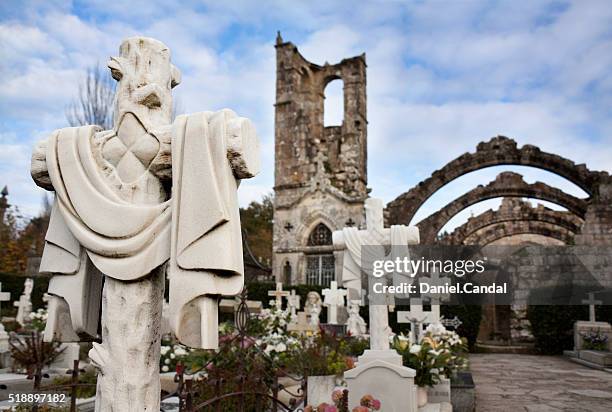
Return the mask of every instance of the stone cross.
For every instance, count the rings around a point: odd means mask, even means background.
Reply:
[[[376,253],[373,253],[377,256],[361,255],[368,252],[362,246],[374,247],[376,251],[384,250],[384,246],[406,246],[418,243],[418,228],[397,225],[390,228],[384,228],[383,203],[378,199],[370,198],[365,201],[366,222],[367,230],[359,230],[353,226],[333,233],[333,243],[336,250],[343,251],[343,270],[342,274],[343,284],[349,291],[349,299],[353,300],[361,298],[357,293],[362,290],[361,279],[363,266],[367,261],[382,258]],[[390,328],[388,322],[388,308],[386,304],[373,304],[372,296],[370,296],[369,313],[370,345],[371,350],[384,350],[389,349],[389,340]],[[372,283],[372,276],[368,276],[369,282]]]
[[[581,304],[582,303],[586,305],[589,305],[589,321],[592,322],[596,322],[596,318],[595,305],[601,305],[603,302],[599,300],[596,300],[594,296],[595,295],[593,292],[589,292],[588,295],[588,299],[582,300]]]
[[[458,330],[456,329],[464,323],[456,316],[455,317],[451,319],[446,319],[443,315],[440,319],[440,323],[446,327],[450,327],[454,329],[454,330]]]
[[[122,41],[118,54],[107,61],[111,76],[117,81],[112,129],[108,130],[92,125],[59,129],[37,144],[31,159],[31,176],[39,187],[56,192],[40,268],[41,273],[53,274],[49,286],[49,317],[44,335],[45,340],[78,341],[80,337],[94,337],[100,325],[102,343],[94,342],[88,356],[98,373],[95,411],[160,411],[159,362],[165,274],[169,274],[169,323],[177,339],[187,346],[205,349],[217,349],[219,297],[235,295],[245,286],[237,190],[241,180],[253,177],[259,170],[259,144],[252,122],[227,109],[215,112],[205,111],[173,117],[172,89],[182,81],[180,71],[171,62],[170,48],[158,40],[145,37],[133,37]]]
[[[291,289],[291,293],[287,298],[287,302],[290,313],[292,318],[295,318],[300,308],[300,304],[301,298],[298,294],[297,296],[295,289]]]
[[[345,296],[347,295],[347,291],[343,289],[338,289],[336,281],[331,281],[330,288],[323,289],[322,293],[324,296],[324,304],[328,309],[328,324],[338,324],[337,313],[338,307],[345,306]]]
[[[397,323],[411,323],[411,342],[418,343],[418,342],[423,331],[423,324],[427,324],[438,323],[440,319],[439,305],[431,305],[431,311],[423,311],[422,299],[411,298],[410,301],[410,311],[397,311]]]
[[[290,296],[288,291],[284,291],[282,286],[283,286],[281,282],[277,282],[276,285],[276,289],[271,291],[268,291],[268,296],[275,297],[276,303],[276,305],[278,309],[282,309],[282,297],[286,297]]]
[[[439,272],[436,268],[431,275],[431,277],[419,277],[418,279],[419,283],[422,282],[431,286],[437,287],[447,285],[449,284],[450,278],[446,277],[440,278],[439,276]],[[429,298],[432,305],[439,305],[441,301],[446,301],[450,297],[450,293],[440,293],[434,292],[432,293],[424,293],[420,296]]]

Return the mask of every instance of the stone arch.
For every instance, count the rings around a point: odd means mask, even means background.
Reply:
[[[332,232],[339,229],[336,226],[333,219],[322,211],[318,210],[311,214],[303,221],[299,224],[296,230],[296,239],[298,245],[306,245],[308,241],[310,234],[318,224],[323,224],[329,228]]]
[[[340,128],[344,122],[345,112],[344,80],[338,76],[330,76],[330,79],[324,84],[323,95],[323,125],[325,129],[332,127]],[[340,118],[338,119],[332,118],[334,113],[333,107],[337,106],[340,108]],[[336,97],[339,101],[337,102],[333,102]],[[341,133],[341,129],[335,132],[337,133]],[[340,89],[335,91],[337,85]]]
[[[497,240],[518,235],[528,235],[535,234],[558,240],[565,244],[569,244],[573,243],[575,233],[564,227],[545,222],[528,220],[526,221],[513,221],[490,225],[483,228],[464,239],[465,244],[472,245],[478,245],[485,246]]]
[[[484,186],[480,185],[456,199],[417,224],[421,232],[421,241],[425,244],[434,242],[438,233],[447,222],[458,213],[468,207],[484,200],[501,197],[510,197],[531,198],[549,201],[564,207],[577,216],[584,218],[587,206],[587,201],[568,194],[557,188],[551,187],[541,182],[529,184],[524,181],[522,175],[512,172],[503,172],[497,176],[495,180]]]
[[[517,165],[528,166],[546,170],[565,178],[578,186],[591,196],[596,193],[599,182],[609,177],[608,172],[591,171],[583,164],[576,164],[570,160],[557,155],[541,151],[538,147],[531,145],[525,145],[519,148],[514,140],[503,136],[493,137],[490,141],[479,143],[475,153],[465,153],[447,164],[442,168],[436,171],[428,178],[398,197],[387,205],[387,213],[389,224],[409,224],[417,211],[427,199],[443,186],[461,176],[471,172],[489,167],[501,165]]]
[[[519,234],[527,234],[529,229],[535,228],[537,234],[541,234],[546,226],[539,223],[555,226],[558,234],[567,232],[567,236],[551,236],[563,241],[579,232],[584,220],[570,212],[553,210],[540,205],[534,207],[527,202],[513,198],[504,198],[498,210],[488,210],[474,217],[469,218],[467,222],[457,228],[450,234],[441,239],[442,243],[447,244],[480,244],[474,238],[491,229],[505,224],[522,226],[524,230]],[[515,235],[519,227],[512,227],[511,230]]]

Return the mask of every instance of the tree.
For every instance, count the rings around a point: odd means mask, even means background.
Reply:
[[[273,199],[272,195],[267,195],[262,198],[261,202],[253,201],[245,208],[240,208],[241,226],[246,232],[248,237],[249,247],[257,259],[264,264],[269,265],[272,257],[272,230],[273,208]]]
[[[112,115],[115,90],[115,83],[107,71],[102,71],[98,65],[88,68],[83,82],[79,86],[79,96],[66,108],[66,118],[71,126],[94,125],[98,125],[107,130],[112,128],[113,120]]]

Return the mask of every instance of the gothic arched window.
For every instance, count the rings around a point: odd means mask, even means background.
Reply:
[[[319,246],[332,245],[332,232],[324,223],[319,223],[314,229],[309,236],[307,246]]]
[[[335,279],[335,261],[333,253],[330,247],[333,244],[332,239],[332,232],[324,223],[319,223],[310,234],[308,239],[307,246],[313,246],[318,247],[311,252],[307,252],[306,259],[306,279],[308,284],[313,284],[325,286],[329,286],[331,281]]]

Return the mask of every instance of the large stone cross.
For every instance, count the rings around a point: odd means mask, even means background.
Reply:
[[[271,291],[268,291],[268,296],[275,297],[276,303],[276,305],[279,310],[282,309],[282,299],[283,297],[287,297],[289,296],[289,292],[283,290],[283,286],[281,282],[277,282],[276,285],[276,289]]]
[[[336,281],[331,281],[330,288],[323,289],[322,293],[324,296],[324,304],[328,309],[328,323],[334,325],[338,324],[337,312],[339,307],[345,306],[345,296],[347,295],[347,291],[343,289],[339,289]]]
[[[595,295],[593,292],[589,292],[588,295],[588,299],[584,300],[581,301],[582,304],[589,305],[589,321],[592,322],[596,322],[596,318],[595,305],[601,305],[603,302],[599,300],[596,300],[594,296]]]
[[[418,228],[403,226],[394,226],[390,228],[384,228],[383,203],[378,199],[370,198],[365,201],[366,222],[367,230],[361,230],[351,227],[333,233],[333,242],[335,249],[343,252],[343,269],[342,276],[343,284],[349,291],[349,300],[361,299],[360,292],[362,288],[362,271],[371,268],[372,260],[385,258],[385,247],[404,246],[419,243]],[[369,295],[369,313],[370,347],[374,350],[384,350],[389,349],[389,335],[391,331],[388,322],[388,305],[393,303],[387,301],[387,297],[377,296],[377,300],[383,298],[384,302],[376,301]],[[368,278],[369,284],[373,282],[371,274]]]
[[[92,125],[59,129],[37,144],[32,155],[31,175],[38,186],[56,192],[40,270],[53,275],[49,285],[49,317],[44,335],[47,340],[77,341],[82,337],[95,338],[101,322],[101,343],[95,342],[89,353],[90,360],[98,370],[96,411],[160,411],[159,361],[165,275],[169,282],[169,323],[179,341],[188,346],[206,349],[217,349],[219,297],[237,295],[245,284],[237,191],[240,181],[255,176],[259,170],[259,144],[252,122],[229,110],[205,111],[173,117],[172,89],[182,81],[180,71],[171,62],[170,49],[157,39],[134,36],[123,41],[118,54],[107,62],[111,75],[117,82],[112,128],[108,131]]]

